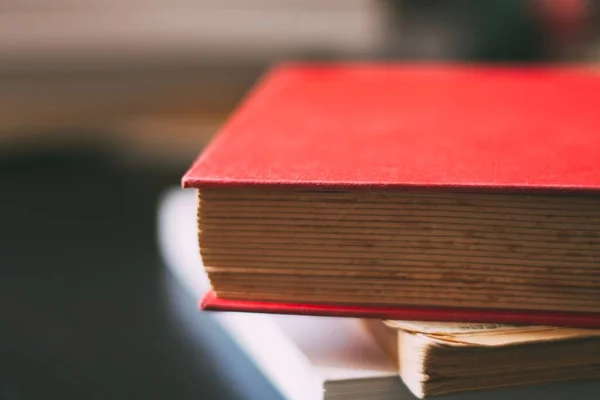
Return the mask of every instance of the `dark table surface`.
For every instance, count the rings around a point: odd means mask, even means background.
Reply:
[[[35,399],[135,399],[139,398],[198,399],[280,399],[276,392],[246,359],[236,354],[235,345],[222,336],[212,319],[196,311],[196,302],[169,273],[162,262],[156,246],[156,215],[159,196],[165,188],[178,184],[181,171],[124,167],[104,153],[85,150],[76,152],[49,152],[3,156],[0,162],[0,400]]]

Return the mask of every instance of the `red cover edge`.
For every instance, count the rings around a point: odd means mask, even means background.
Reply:
[[[218,298],[212,289],[203,296],[199,306],[202,310],[211,311],[283,314],[363,318],[370,318],[400,320],[495,323],[538,325],[565,326],[588,328],[600,328],[600,313],[580,313],[529,311],[501,310],[466,309],[455,309],[420,307],[394,307],[362,306],[338,304],[317,304],[237,300]]]

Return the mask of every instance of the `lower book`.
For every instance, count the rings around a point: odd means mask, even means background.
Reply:
[[[403,381],[416,396],[422,398],[461,392],[529,386],[562,382],[587,381],[600,380],[600,330],[545,326],[517,326],[513,325],[407,321],[392,321],[364,320],[365,326],[394,360]]]
[[[559,379],[530,380],[527,385],[517,388],[466,392],[452,395],[442,395],[451,392],[506,386],[491,384],[468,386],[464,382],[480,382],[481,378],[471,379],[487,365],[503,359],[514,375],[526,375],[521,368],[522,360],[510,352],[498,351],[495,359],[487,358],[481,349],[472,349],[466,344],[451,345],[446,323],[443,329],[434,323],[422,326],[417,323],[326,317],[233,313],[214,313],[214,318],[242,351],[279,391],[283,399],[298,400],[362,400],[413,399],[436,394],[447,400],[504,399],[564,399],[570,397],[581,399],[600,399],[600,381],[594,381],[548,384]],[[196,212],[196,199],[193,193],[173,189],[164,196],[159,208],[159,240],[162,254],[170,270],[195,297],[200,298],[209,288],[198,254],[194,216]],[[423,371],[423,360],[436,361],[438,366],[464,381],[462,388],[456,389],[447,382],[433,389],[436,375],[426,368],[427,374],[418,374],[417,380],[408,379],[407,371]],[[560,359],[558,349],[546,347],[547,360]],[[587,353],[598,358],[600,351],[597,341]],[[433,344],[421,344],[423,338],[429,337]],[[448,350],[440,353],[432,350],[436,346]],[[422,351],[435,357],[421,359]],[[429,327],[437,327],[438,331],[425,331]],[[405,338],[418,338],[415,344]],[[462,340],[476,340],[463,335]],[[460,350],[471,350],[468,356]],[[491,376],[501,376],[492,371]],[[504,372],[504,384],[508,375]],[[422,384],[425,375],[427,384]]]

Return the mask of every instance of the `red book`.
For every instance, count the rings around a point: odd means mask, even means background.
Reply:
[[[291,64],[272,69],[252,92],[182,179],[184,187],[199,188],[200,245],[204,264],[216,292],[205,300],[206,308],[398,318],[531,323],[600,326],[600,76],[594,71],[571,68],[528,67],[518,68],[435,65],[351,64],[329,65]]]

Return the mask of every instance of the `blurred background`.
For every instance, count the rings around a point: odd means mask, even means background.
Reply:
[[[196,311],[195,302],[166,271],[156,245],[157,208],[164,190],[179,185],[180,177],[247,90],[270,64],[284,60],[349,60],[514,63],[571,63],[593,65],[600,60],[599,2],[589,0],[191,0],[0,0],[0,400],[39,398],[175,398],[218,399],[241,398],[214,366],[216,354],[209,336],[212,321]],[[238,365],[256,387],[243,398],[264,399],[279,397],[250,365]]]

